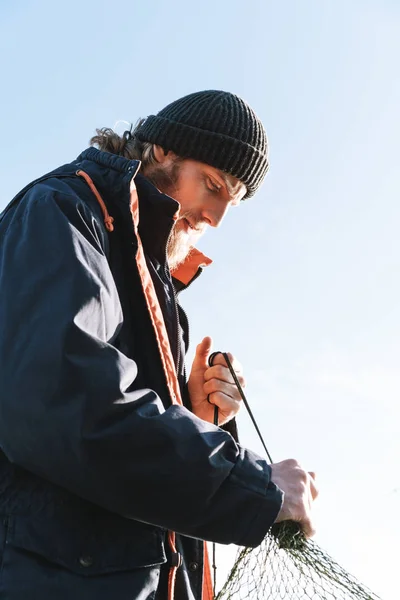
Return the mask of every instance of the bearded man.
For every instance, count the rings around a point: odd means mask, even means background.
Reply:
[[[210,261],[194,247],[208,227],[218,227],[229,209],[255,194],[268,170],[267,139],[263,126],[251,108],[235,94],[214,90],[195,93],[177,100],[121,136],[108,129],[99,129],[90,146],[74,161],[44,175],[22,190],[0,216],[0,365],[0,543],[1,561],[0,594],[9,600],[80,600],[114,600],[157,599],[200,600],[213,597],[203,540],[256,547],[274,522],[290,519],[299,520],[307,536],[313,533],[311,506],[317,492],[313,476],[292,459],[270,466],[261,458],[238,444],[234,419],[242,401],[222,355],[209,367],[210,337],[199,343],[189,378],[185,377],[184,356],[188,343],[188,323],[177,297]],[[241,383],[244,379],[238,362],[230,356]],[[219,426],[213,424],[214,406],[218,407]]]

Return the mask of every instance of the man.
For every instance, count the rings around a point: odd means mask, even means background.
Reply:
[[[0,217],[0,445],[0,493],[2,568],[0,591],[10,600],[41,599],[129,600],[150,598],[205,599],[212,594],[203,540],[256,547],[276,520],[299,520],[307,536],[313,533],[311,506],[317,493],[313,477],[292,460],[270,465],[235,441],[234,419],[241,400],[224,360],[219,355],[209,368],[210,337],[199,343],[188,383],[185,376],[183,353],[188,344],[187,317],[178,304],[177,295],[195,279],[209,260],[193,248],[208,226],[218,227],[228,209],[256,192],[267,171],[267,140],[262,124],[245,101],[227,92],[205,91],[177,100],[121,137],[106,129],[98,131],[92,146],[72,162],[36,180],[20,192]],[[219,427],[213,425],[214,405],[218,406]],[[231,357],[239,378],[243,382],[240,365]]]

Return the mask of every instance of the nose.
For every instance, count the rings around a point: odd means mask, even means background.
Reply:
[[[221,223],[225,216],[229,208],[230,203],[219,200],[218,202],[210,206],[203,208],[202,213],[203,220],[211,227],[218,227]]]

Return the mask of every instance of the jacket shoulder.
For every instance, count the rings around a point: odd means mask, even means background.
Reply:
[[[51,176],[34,182],[17,195],[0,216],[0,239],[5,237],[10,230],[20,226],[29,226],[29,222],[43,223],[43,228],[54,225],[57,229],[57,223],[66,222],[79,231],[103,252],[108,253],[108,239],[107,232],[104,226],[101,210],[96,200],[87,186],[76,177],[72,175],[65,177]]]

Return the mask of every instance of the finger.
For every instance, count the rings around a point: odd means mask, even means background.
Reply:
[[[193,362],[193,368],[202,370],[208,366],[207,359],[212,347],[212,340],[208,335],[197,345],[196,350],[195,356]]]
[[[316,532],[315,528],[310,518],[307,517],[299,523],[301,523],[302,530],[306,538],[310,538],[314,536]]]
[[[241,364],[230,352],[226,353],[232,366],[234,371],[238,373],[242,373],[243,369]],[[221,365],[227,367],[227,364],[225,359],[222,353],[218,353],[215,357],[213,361],[213,366],[217,365]]]
[[[197,345],[196,350],[196,355],[200,357],[207,358],[210,352],[212,345],[212,341],[211,337],[207,336]]]
[[[209,395],[208,400],[210,403],[218,407],[219,410],[224,414],[228,416],[233,416],[237,414],[240,409],[241,405],[240,401],[232,399],[231,397],[221,392],[215,392]]]
[[[310,476],[313,480],[316,480],[316,476],[315,472],[310,472],[312,471],[308,472]]]
[[[312,496],[312,500],[315,500],[318,496],[319,495],[319,491],[316,485],[315,480],[314,478],[310,477],[309,480],[311,496]]]
[[[204,377],[205,381],[209,381],[213,379],[216,379],[234,384],[236,384],[230,371],[228,367],[219,365],[208,368],[205,372]],[[236,373],[237,378],[241,386],[245,388],[245,380],[242,373]]]
[[[241,398],[240,394],[235,384],[233,384],[216,379],[212,379],[212,380],[205,382],[203,388],[205,394],[208,395],[219,392],[223,393],[231,398],[236,401],[240,402]]]

